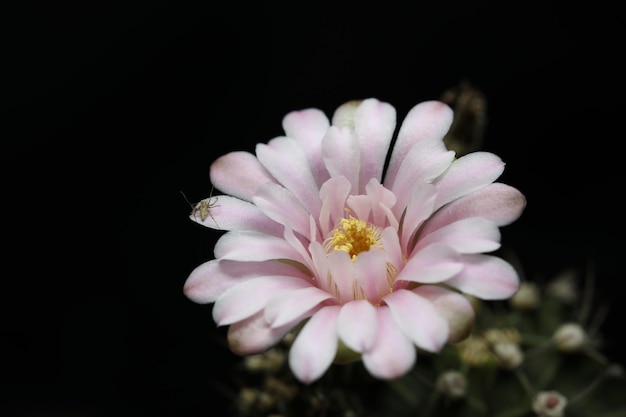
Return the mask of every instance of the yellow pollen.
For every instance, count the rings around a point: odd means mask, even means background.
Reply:
[[[343,250],[349,254],[354,262],[359,254],[369,250],[371,246],[380,246],[380,234],[377,228],[367,224],[365,221],[350,217],[341,221],[341,226],[334,230],[333,235],[328,245],[335,250]]]

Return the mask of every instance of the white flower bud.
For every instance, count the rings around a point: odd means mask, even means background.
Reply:
[[[515,309],[519,311],[528,311],[536,309],[539,305],[540,301],[540,293],[537,285],[531,282],[522,282],[519,289],[509,300],[510,305]]]
[[[462,398],[466,395],[467,381],[464,375],[457,371],[447,371],[439,375],[436,382],[435,387],[437,391],[446,397],[453,400]]]
[[[560,326],[553,335],[553,342],[558,349],[565,352],[573,352],[581,350],[587,344],[587,335],[583,328],[578,323],[567,323]]]
[[[536,412],[539,417],[561,417],[564,415],[564,411],[567,404],[567,400],[563,395],[556,391],[542,391],[537,394],[533,403],[533,411]]]
[[[515,343],[498,343],[493,346],[493,350],[495,354],[498,359],[501,366],[507,369],[512,369],[517,367],[523,362],[524,356],[522,351],[519,345]]]

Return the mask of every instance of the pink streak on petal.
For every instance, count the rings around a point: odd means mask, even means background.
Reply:
[[[338,317],[338,334],[342,341],[351,349],[357,352],[364,352],[369,351],[374,344],[377,333],[377,317],[376,308],[369,302],[365,300],[356,300],[343,305]]]
[[[486,186],[494,182],[504,172],[504,164],[500,158],[494,154],[487,152],[475,152],[465,155],[454,161],[444,175],[438,179],[435,183],[437,187],[438,196],[435,205],[436,210],[445,204]]]
[[[500,247],[500,243],[501,235],[499,229],[495,223],[489,220],[479,217],[472,217],[463,219],[440,228],[433,232],[427,235],[421,234],[415,249],[417,251],[424,247],[434,243],[443,243],[460,253],[478,253],[494,251]]]
[[[458,289],[463,292],[485,300],[493,300],[506,299],[512,296],[519,288],[519,277],[516,271],[509,263],[498,257],[488,255],[474,254],[462,255],[465,266],[463,270],[445,283]]]
[[[389,282],[387,280],[387,260],[384,251],[373,246],[369,251],[360,253],[354,263],[354,269],[355,279],[359,287],[364,291],[366,299],[373,303],[379,303],[383,295],[388,293],[391,289]]]
[[[214,253],[216,258],[244,261],[261,261],[273,259],[291,259],[302,263],[303,261],[300,255],[285,239],[278,237],[252,231],[231,231],[221,236],[216,243],[214,249]]]
[[[509,224],[519,218],[526,205],[526,200],[523,194],[513,187],[500,183],[493,183],[460,198],[441,208],[438,212],[434,214],[424,226],[423,233],[427,234],[437,229],[446,225],[465,218],[478,216],[483,217],[494,222],[499,226],[504,226]]]
[[[249,202],[238,198],[225,195],[220,195],[209,198],[208,201],[213,206],[209,208],[211,214],[203,221],[198,213],[190,215],[190,218],[200,224],[214,229],[227,230],[251,230],[273,235],[278,236],[282,234],[282,226],[269,218],[257,207]]]
[[[371,179],[367,184],[365,188],[367,195],[372,200],[372,217],[371,221],[372,223],[381,227],[387,224],[388,218],[390,211],[388,208],[393,208],[397,200],[393,192],[382,186],[377,179]]]
[[[361,166],[359,183],[361,188],[359,192],[363,192],[365,186],[372,178],[382,182],[382,173],[386,157],[396,124],[396,109],[389,104],[371,98],[363,101],[356,110],[354,117],[354,127],[357,139],[359,144],[361,157]]]
[[[364,365],[373,376],[383,379],[394,379],[403,376],[414,366],[416,359],[416,350],[413,344],[398,327],[387,307],[380,307],[376,309],[377,315],[377,333],[375,342],[371,349],[363,354],[362,359]]]
[[[268,301],[277,290],[304,288],[311,285],[305,280],[289,276],[266,276],[242,282],[226,290],[216,301],[213,308],[213,318],[218,326],[228,325],[246,319],[267,306]]]
[[[259,312],[245,320],[233,324],[228,328],[227,335],[227,340],[232,351],[236,354],[244,356],[259,353],[268,349],[280,341],[298,322],[292,322],[277,328],[271,328],[266,322],[263,316],[263,312]]]
[[[322,152],[326,166],[331,177],[345,176],[351,184],[351,194],[358,194],[359,184],[360,158],[357,138],[352,130],[346,127],[331,126],[327,132],[322,142]]]
[[[448,342],[455,343],[466,338],[471,332],[475,317],[475,313],[471,303],[467,298],[454,291],[442,287],[431,285],[424,285],[412,290],[412,291],[430,301],[438,312],[447,320],[450,331]]]
[[[430,301],[423,297],[408,290],[397,290],[385,298],[395,322],[405,335],[409,337],[417,346],[428,351],[435,352],[439,352],[448,339],[449,331],[447,321],[441,316]]]
[[[407,262],[397,276],[397,280],[402,280],[420,283],[437,283],[442,282],[452,277],[461,271],[464,267],[459,253],[446,245],[438,244],[433,244],[416,252]]]
[[[321,309],[314,314],[304,326],[296,338],[290,350],[289,357],[289,364],[295,376],[305,384],[309,384],[322,376],[331,364],[336,354],[338,344],[337,327],[337,320],[340,310],[340,306],[328,306]]]
[[[444,103],[439,101],[427,101],[418,104],[409,111],[402,124],[399,130],[397,139],[392,151],[390,162],[385,178],[384,184],[390,188],[389,184],[394,184],[395,179],[401,164],[408,152],[417,143],[425,144],[429,142],[434,142],[441,141],[449,129],[453,119],[453,113],[450,107]]]
[[[321,207],[321,202],[319,198],[319,189],[311,170],[305,152],[296,140],[286,137],[278,137],[273,139],[267,144],[257,144],[256,149],[257,156],[262,165],[284,186],[293,193],[303,206],[307,208],[309,212],[318,215]]]
[[[271,327],[280,327],[294,320],[300,320],[311,315],[313,311],[319,310],[319,304],[333,296],[315,287],[306,287],[289,290],[280,290],[275,293],[268,302],[265,311],[265,318]]]
[[[210,168],[210,178],[213,185],[222,192],[247,201],[252,201],[252,197],[259,186],[268,182],[276,182],[269,172],[262,166],[254,155],[248,152],[238,151],[225,154],[213,162]]]
[[[286,225],[302,235],[309,236],[309,215],[307,211],[290,191],[283,187],[277,184],[266,184],[258,188],[257,193],[253,198],[254,204],[269,218],[282,225]]]
[[[323,159],[321,149],[321,143],[322,139],[330,125],[328,118],[321,110],[312,108],[291,112],[284,117],[282,122],[283,128],[287,136],[296,139],[305,152],[318,187],[329,178]]]

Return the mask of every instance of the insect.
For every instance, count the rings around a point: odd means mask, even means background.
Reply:
[[[209,217],[210,217],[219,229],[219,225],[211,212],[212,208],[218,207],[218,197],[212,198],[213,189],[210,194],[209,198],[202,200],[195,205],[190,202],[181,190],[181,193],[186,201],[191,206],[192,210],[191,214],[197,219],[198,214],[202,223]]]

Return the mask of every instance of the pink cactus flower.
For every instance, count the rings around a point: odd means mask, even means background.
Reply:
[[[184,294],[195,303],[213,303],[213,318],[218,326],[228,326],[227,338],[232,351],[241,355],[255,354],[273,346],[294,328],[300,329],[289,351],[289,363],[294,375],[306,384],[319,379],[338,358],[338,351],[346,348],[362,360],[365,367],[376,378],[391,379],[404,375],[414,366],[418,349],[436,353],[448,342],[460,341],[469,334],[475,316],[466,294],[485,300],[510,298],[518,289],[520,279],[512,266],[498,256],[486,254],[500,248],[500,228],[518,219],[527,203],[523,194],[513,187],[495,181],[505,169],[501,158],[489,152],[475,152],[457,158],[442,141],[452,122],[454,113],[446,104],[436,101],[423,102],[412,108],[399,128],[386,170],[385,163],[396,129],[396,110],[389,104],[373,98],[341,105],[330,120],[318,108],[289,112],[282,121],[285,135],[257,145],[255,153],[233,152],[218,158],[211,166],[210,175],[213,185],[224,194],[204,201],[203,209],[211,212],[198,218],[196,209],[190,218],[210,228],[226,230],[214,247],[215,258],[193,269],[184,286]]]

